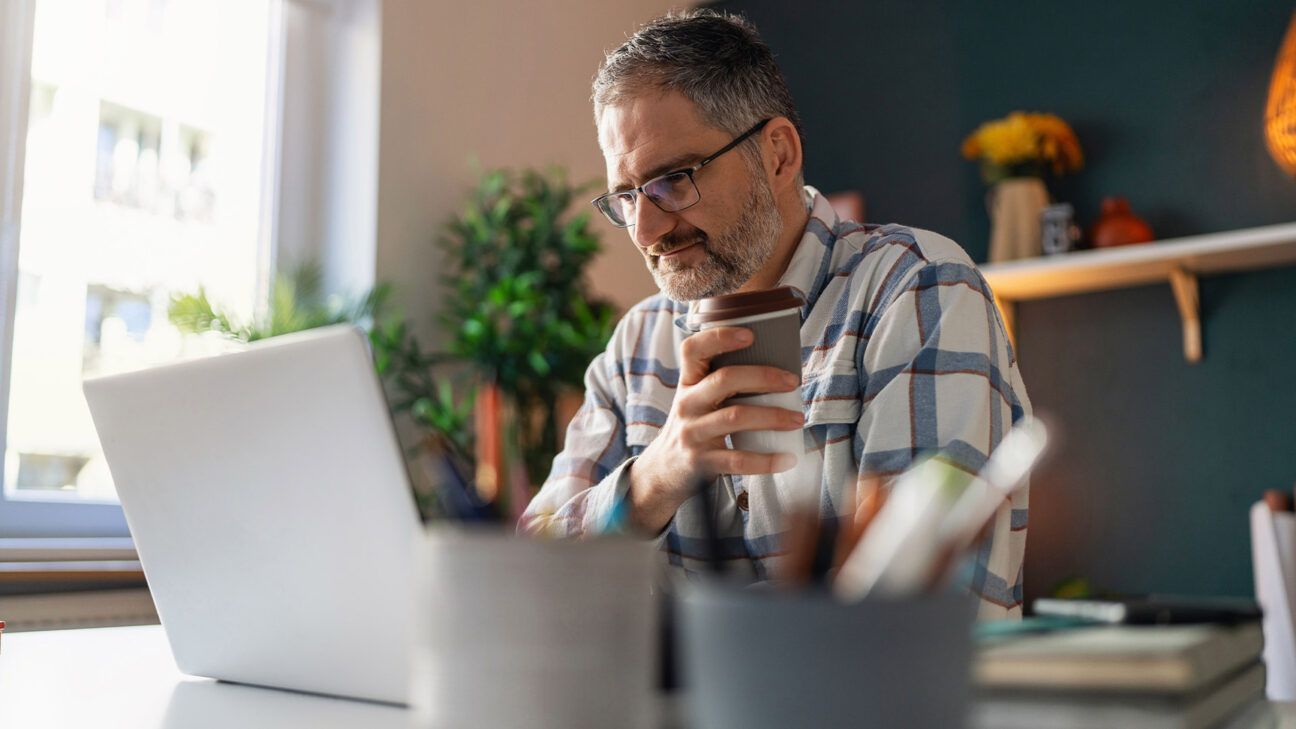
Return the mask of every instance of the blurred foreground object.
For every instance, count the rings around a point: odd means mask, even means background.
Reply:
[[[976,610],[975,600],[965,594],[920,595],[901,599],[877,599],[844,604],[823,590],[753,590],[716,580],[688,583],[680,605],[681,646],[689,725],[711,729],[783,729],[793,727],[963,727],[970,695],[971,628]]]
[[[434,726],[509,727],[515,729],[566,729],[570,727],[616,727],[620,729],[651,729],[657,725],[653,689],[656,670],[658,603],[650,593],[658,554],[653,542],[626,537],[579,540],[531,540],[515,536],[511,530],[437,525],[428,530],[419,549],[419,634],[414,651],[415,668],[411,702]]]
[[[975,547],[985,528],[1012,493],[1025,484],[1030,473],[1048,445],[1047,429],[1039,419],[1027,417],[1007,433],[990,455],[980,473],[972,475],[948,463],[936,455],[907,470],[896,479],[889,496],[840,568],[832,589],[840,599],[850,601],[873,597],[906,597],[945,584],[950,568]]]

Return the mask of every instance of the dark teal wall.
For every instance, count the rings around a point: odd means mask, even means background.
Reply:
[[[1088,157],[1087,170],[1052,187],[1055,197],[1075,203],[1081,222],[1090,222],[1104,194],[1124,194],[1163,238],[1296,220],[1296,181],[1282,174],[1264,152],[1261,124],[1268,77],[1294,3],[1269,0],[1235,3],[1207,0],[1111,3],[1056,2],[798,2],[735,0],[718,5],[744,13],[757,24],[777,54],[805,119],[808,181],[824,190],[863,189],[872,220],[927,227],[957,238],[978,261],[984,258],[989,228],[976,169],[957,154],[961,138],[979,123],[1017,109],[1057,112],[1074,125]],[[1084,575],[1102,587],[1126,591],[1250,594],[1252,586],[1246,510],[1265,488],[1289,487],[1296,479],[1296,267],[1202,279],[1205,361],[1194,366],[1183,361],[1179,323],[1168,287],[1158,286],[1024,303],[1019,308],[1019,357],[1035,410],[1052,415],[1065,439],[1033,484],[1026,585],[1029,598],[1066,576]]]

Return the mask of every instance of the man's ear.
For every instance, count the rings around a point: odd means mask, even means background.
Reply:
[[[774,191],[779,192],[790,186],[795,186],[802,170],[803,160],[801,141],[795,126],[788,118],[779,116],[769,122],[762,133],[766,150],[765,165]]]

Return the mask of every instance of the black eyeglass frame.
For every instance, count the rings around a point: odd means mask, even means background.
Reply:
[[[678,212],[694,206],[701,201],[701,194],[693,177],[698,171],[764,128],[774,118],[766,118],[755,125],[734,139],[722,148],[690,167],[673,170],[653,178],[634,188],[606,193],[592,200],[591,204],[615,226],[619,228],[633,227],[634,223],[629,222],[619,223],[609,211],[610,200],[617,196],[634,193],[636,197],[643,196],[664,212]],[[672,209],[665,208],[645,192],[645,188],[663,179],[680,174],[686,174],[697,198],[688,204]]]

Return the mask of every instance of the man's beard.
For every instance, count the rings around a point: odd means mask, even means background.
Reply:
[[[771,258],[782,229],[782,222],[769,186],[763,175],[754,174],[751,192],[737,221],[730,229],[713,237],[700,230],[675,231],[652,247],[647,265],[660,290],[669,298],[678,301],[688,301],[731,293],[746,283]],[[659,255],[684,248],[696,241],[706,255],[705,260],[694,265],[663,258]]]

